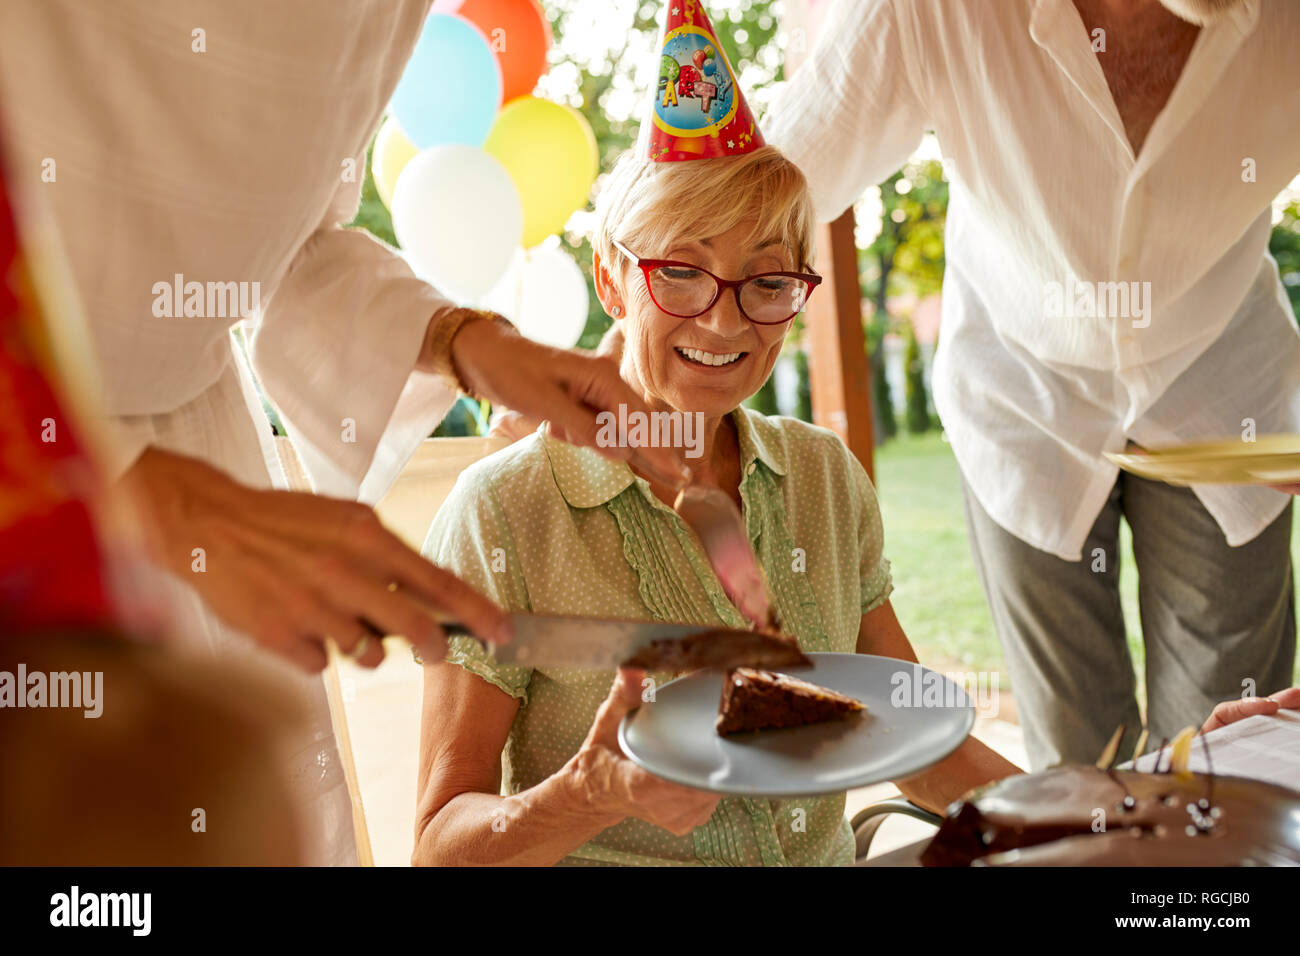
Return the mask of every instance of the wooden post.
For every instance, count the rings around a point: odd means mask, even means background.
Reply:
[[[874,483],[874,444],[870,372],[863,325],[853,214],[851,208],[829,225],[819,227],[816,269],[826,278],[810,299],[805,318],[814,422],[837,433],[863,465]]]
[[[870,373],[863,322],[853,212],[851,207],[832,223],[818,228],[816,269],[825,279],[810,300],[805,316],[814,422],[837,433],[875,481],[873,420]],[[787,0],[783,22],[787,39],[787,78],[791,75],[810,48],[828,4],[818,0]]]

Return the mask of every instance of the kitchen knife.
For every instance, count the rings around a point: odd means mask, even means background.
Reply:
[[[761,632],[656,621],[604,619],[562,616],[511,614],[514,636],[509,643],[497,645],[484,644],[498,663],[531,667],[546,666],[612,670],[625,663],[651,670],[690,670],[708,667],[727,669],[734,667],[779,668],[805,666],[810,663],[791,639]],[[448,636],[465,635],[480,640],[457,621],[441,621]]]

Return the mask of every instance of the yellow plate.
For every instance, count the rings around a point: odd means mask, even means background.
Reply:
[[[1237,441],[1151,450],[1146,454],[1122,453],[1107,453],[1106,458],[1125,470],[1143,477],[1176,485],[1209,484],[1264,485],[1300,481],[1300,436],[1266,436],[1253,444]]]

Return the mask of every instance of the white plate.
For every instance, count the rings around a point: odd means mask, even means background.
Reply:
[[[657,688],[654,702],[645,704],[624,719],[619,728],[619,744],[633,761],[656,776],[699,789],[742,796],[781,797],[827,794],[912,775],[943,759],[965,741],[975,720],[971,699],[960,686],[937,672],[892,658],[846,653],[812,653],[813,667],[788,671],[794,676],[855,697],[867,707],[865,714],[803,727],[758,731],[722,738],[714,730],[723,678],[718,670],[698,671]]]

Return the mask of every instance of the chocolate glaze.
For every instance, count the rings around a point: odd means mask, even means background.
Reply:
[[[1015,865],[1300,865],[1300,793],[1263,781],[1196,774],[1146,773],[1102,770],[1091,766],[1061,766],[1040,773],[1014,776],[979,788],[954,805],[921,859],[924,866]],[[1104,811],[1104,832],[1094,832],[1094,822],[1103,820],[1098,811]]]

